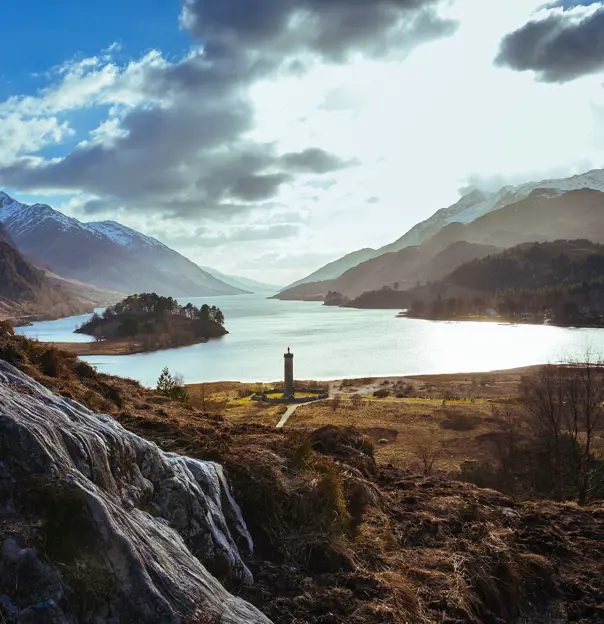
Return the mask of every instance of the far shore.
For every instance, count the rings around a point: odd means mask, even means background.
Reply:
[[[478,372],[443,373],[427,374],[416,374],[393,376],[370,376],[358,378],[341,378],[329,380],[297,380],[297,384],[319,383],[330,388],[330,391],[345,394],[362,390],[363,395],[378,388],[386,383],[394,385],[400,382],[415,382],[431,384],[448,384],[452,383],[479,384],[496,379],[500,382],[517,382],[523,377],[532,373],[544,365],[532,365],[524,367]],[[222,384],[237,386],[262,386],[266,388],[280,384],[283,380],[278,380],[267,382],[245,382],[230,380],[195,382],[186,385],[191,388],[218,386]]]
[[[149,349],[143,343],[133,343],[129,340],[109,340],[97,342],[48,342],[44,343],[62,350],[74,353],[79,356],[98,356],[96,355],[111,356],[134,355],[136,354],[147,353],[191,346],[207,342],[207,338],[186,344]]]

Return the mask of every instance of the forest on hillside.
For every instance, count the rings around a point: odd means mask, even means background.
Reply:
[[[93,336],[98,341],[119,340],[142,344],[149,350],[187,345],[228,334],[224,327],[225,319],[221,310],[215,306],[204,305],[197,307],[190,303],[181,306],[173,297],[165,297],[152,293],[130,295],[113,306],[109,307],[101,314],[95,314],[75,332]]]
[[[549,243],[533,243],[519,245],[503,252],[465,263],[441,280],[401,292],[386,288],[379,291],[366,293],[349,304],[355,307],[407,308],[409,317],[448,320],[491,317],[517,322],[547,322],[560,325],[587,326],[604,326],[604,246],[585,240],[566,241],[562,240]]]

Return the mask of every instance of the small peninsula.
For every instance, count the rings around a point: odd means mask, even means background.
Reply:
[[[219,308],[205,304],[198,308],[192,304],[180,305],[174,298],[160,296],[155,293],[144,293],[129,296],[113,306],[107,308],[102,314],[94,313],[90,319],[77,329],[76,333],[84,334],[95,337],[96,343],[80,345],[63,345],[67,348],[83,347],[84,351],[91,354],[102,354],[111,355],[146,352],[191,345],[229,334],[224,327],[224,315]]]

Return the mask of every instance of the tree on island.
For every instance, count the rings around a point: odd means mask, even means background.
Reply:
[[[96,313],[76,331],[93,336],[98,340],[129,340],[134,348],[136,344],[144,350],[181,346],[222,336],[227,333],[224,327],[225,319],[223,313],[218,307],[205,304],[199,308],[190,303],[183,306],[171,297],[164,297],[152,292],[128,296],[113,306],[109,307],[101,314]]]

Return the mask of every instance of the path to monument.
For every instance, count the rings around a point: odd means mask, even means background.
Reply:
[[[287,410],[283,415],[276,427],[280,429],[284,427],[297,408],[301,407],[303,405],[308,405],[308,403],[299,403],[301,404],[290,405]],[[326,399],[322,400],[312,402],[315,404],[323,401]]]
[[[287,411],[283,414],[282,418],[276,426],[278,428],[283,428],[291,416],[300,405],[301,404],[295,404],[297,405],[292,405],[288,407]]]

